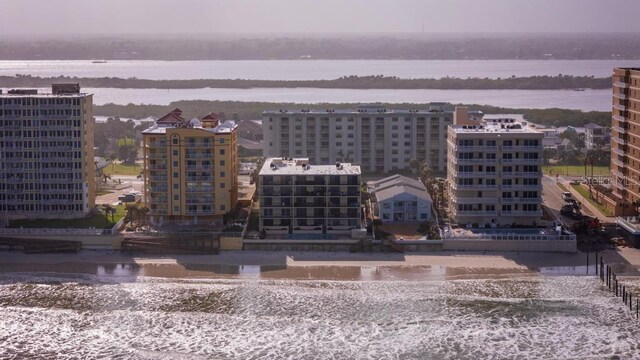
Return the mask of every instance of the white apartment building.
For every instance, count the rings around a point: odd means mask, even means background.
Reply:
[[[449,127],[448,136],[448,159],[449,163],[447,175],[450,205],[450,210],[456,223],[481,226],[530,225],[540,224],[542,196],[542,144],[543,134],[524,123],[519,123],[512,119],[493,119],[477,125],[454,125]]]
[[[318,235],[337,234],[347,235],[361,228],[361,199],[360,188],[361,172],[359,166],[346,163],[337,163],[333,165],[310,165],[307,158],[267,158],[259,174],[260,214],[259,227],[268,234],[314,234]]]
[[[86,216],[95,207],[95,190],[93,140],[94,120],[92,110],[92,95],[81,93],[79,84],[53,84],[51,93],[44,94],[34,90],[10,90],[6,93],[0,92],[0,218],[7,220],[18,219],[57,218],[73,218]]]
[[[585,149],[590,150],[602,147],[608,147],[611,145],[607,143],[607,138],[609,138],[607,128],[598,125],[593,123],[585,124]]]
[[[389,110],[381,106],[362,106],[354,110],[343,109],[309,110],[290,110],[264,111],[263,116],[264,146],[263,151],[265,157],[308,157],[312,164],[330,164],[337,161],[346,162],[353,162],[361,165],[364,171],[383,172],[405,169],[413,158],[428,161],[434,171],[444,172],[446,168],[446,148],[447,126],[453,123],[454,111],[445,110],[445,103],[431,103],[429,110]],[[481,112],[467,112],[465,107],[464,116],[481,117]]]

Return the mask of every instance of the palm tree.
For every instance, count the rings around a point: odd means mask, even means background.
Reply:
[[[148,214],[150,213],[150,209],[146,206],[143,206],[138,209],[139,214],[141,217],[143,221],[143,225],[145,225],[147,224]]]

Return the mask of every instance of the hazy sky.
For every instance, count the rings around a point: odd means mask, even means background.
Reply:
[[[271,33],[417,33],[423,30],[428,33],[523,32],[640,32],[639,10],[640,0],[250,0],[0,0],[0,34],[35,34],[39,35],[86,34],[178,34]]]

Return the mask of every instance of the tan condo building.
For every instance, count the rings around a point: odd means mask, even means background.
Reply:
[[[81,93],[79,84],[53,84],[51,93],[38,93],[38,90],[11,90],[3,94],[0,89],[0,218],[6,221],[14,219],[35,219],[80,218],[88,215],[95,206],[95,191],[93,137],[94,122],[93,113],[93,95]]]
[[[636,208],[640,205],[640,68],[614,68],[613,76],[612,123],[611,150],[611,169],[613,193],[611,198],[605,196],[606,206],[617,215],[630,215],[637,212]]]
[[[145,203],[149,208],[151,222],[157,225],[208,225],[221,223],[224,215],[236,206],[238,193],[237,182],[238,167],[237,146],[237,125],[232,121],[221,122],[217,115],[212,113],[200,119],[189,120],[183,119],[181,109],[176,109],[157,120],[155,125],[143,132],[144,178]]]
[[[447,174],[450,210],[455,222],[462,225],[469,225],[497,227],[516,224],[530,226],[540,224],[542,215],[542,144],[543,134],[524,123],[518,123],[512,119],[491,119],[476,125],[453,125],[448,128],[448,169]]]
[[[411,158],[428,162],[434,171],[443,173],[446,169],[446,148],[447,126],[453,123],[455,118],[478,119],[482,117],[482,112],[470,111],[463,107],[459,107],[454,110],[447,109],[445,103],[431,103],[429,109],[392,110],[380,105],[363,105],[356,109],[336,109],[314,110],[308,109],[265,111],[263,115],[264,142],[263,155],[267,157],[307,157],[312,164],[331,164],[337,162],[353,162],[361,165],[363,171],[380,173],[409,168]]]

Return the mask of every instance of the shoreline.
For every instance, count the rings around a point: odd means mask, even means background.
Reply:
[[[137,256],[125,255],[115,251],[85,250],[75,254],[29,254],[0,252],[0,275],[40,273],[62,275],[77,274],[94,275],[106,281],[135,281],[140,277],[189,280],[210,279],[242,279],[337,280],[353,281],[374,280],[437,280],[474,278],[497,279],[507,276],[577,275],[595,275],[595,254],[589,254],[589,272],[587,272],[587,254],[579,252],[574,254],[557,253],[453,252],[405,254],[391,253],[274,252],[240,251],[223,252],[218,255],[191,255]],[[606,263],[614,265],[620,274],[640,275],[640,250],[624,248],[602,252]]]

